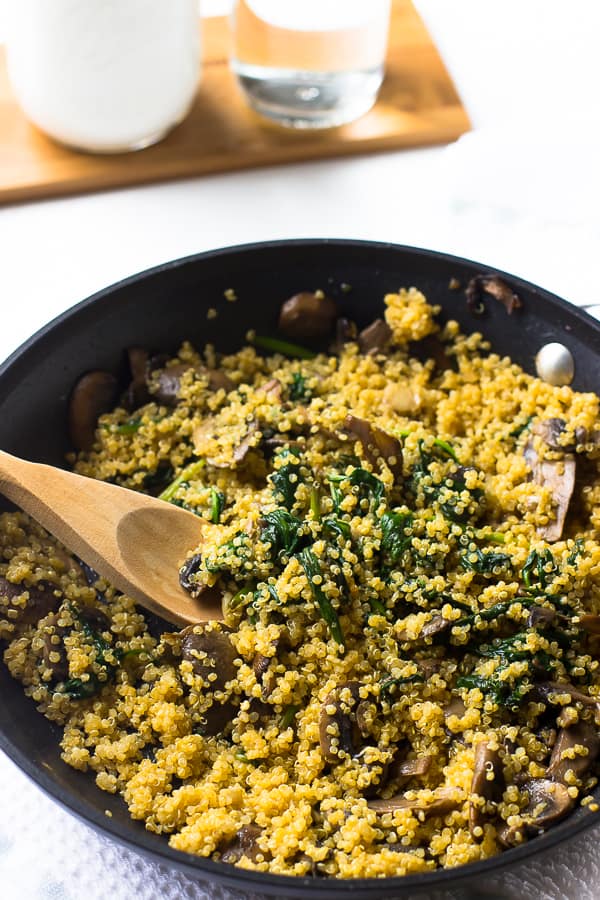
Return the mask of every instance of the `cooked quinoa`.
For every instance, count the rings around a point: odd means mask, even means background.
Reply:
[[[386,318],[358,334],[349,326],[334,352],[314,355],[286,345],[286,354],[261,355],[261,339],[228,357],[183,344],[177,357],[149,365],[147,383],[122,405],[99,418],[91,446],[71,459],[76,472],[154,493],[204,519],[201,546],[182,549],[180,582],[201,603],[208,592],[222,596],[224,621],[176,630],[139,609],[21,512],[0,516],[0,632],[6,665],[42,713],[62,727],[62,757],[71,767],[92,772],[100,789],[121,794],[133,817],[183,851],[273,873],[351,878],[401,875],[472,862],[534,837],[583,802],[596,811],[590,794],[597,781],[600,633],[600,440],[597,396],[548,385],[494,354],[478,334],[464,336],[452,320],[441,327],[424,296],[413,288],[386,296]],[[327,299],[317,293],[309,300],[318,311]]]

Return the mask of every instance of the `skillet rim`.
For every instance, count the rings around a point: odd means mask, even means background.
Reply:
[[[158,842],[144,831],[133,834],[130,819],[123,824],[106,815],[71,789],[67,796],[62,793],[57,782],[15,745],[6,731],[0,730],[0,748],[32,781],[61,806],[95,830],[158,862],[184,871],[187,875],[207,881],[214,880],[234,889],[255,891],[268,890],[269,895],[293,897],[311,896],[330,899],[336,896],[375,897],[400,896],[409,892],[449,889],[517,864],[568,841],[584,830],[600,822],[600,816],[587,810],[581,810],[579,815],[570,817],[544,834],[510,850],[506,850],[492,857],[452,868],[396,877],[357,879],[317,879],[304,876],[290,876],[251,871],[170,848],[166,840]],[[28,354],[92,307],[115,293],[161,273],[206,259],[215,259],[289,248],[311,249],[329,246],[338,250],[369,249],[409,255],[412,259],[432,260],[494,273],[509,280],[516,290],[523,289],[590,329],[590,345],[592,334],[600,340],[600,322],[585,311],[549,291],[510,273],[456,255],[390,242],[327,238],[301,238],[297,239],[254,242],[213,249],[164,262],[134,274],[103,288],[56,316],[15,349],[0,366],[0,388],[9,391],[19,382],[26,367]]]

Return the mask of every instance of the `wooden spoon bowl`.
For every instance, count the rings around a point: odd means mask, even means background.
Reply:
[[[174,624],[181,625],[223,619],[221,604],[212,591],[207,591],[205,600],[194,599],[179,584],[179,572],[188,552],[200,544],[202,536],[202,520],[189,512],[150,496],[50,466],[25,461],[0,450],[0,492],[21,508],[117,588],[143,607]]]

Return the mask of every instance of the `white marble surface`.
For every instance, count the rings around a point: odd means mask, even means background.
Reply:
[[[0,359],[7,355],[38,327],[90,293],[126,275],[165,260],[212,247],[272,238],[319,236],[370,238],[425,246],[470,257],[533,280],[581,305],[600,302],[597,269],[599,239],[600,59],[596,49],[600,27],[600,6],[590,0],[452,0],[419,0],[472,114],[475,130],[453,146],[290,166],[0,209]],[[169,898],[224,898],[224,894],[151,864],[96,835],[56,807],[0,755],[0,897],[19,900],[111,900]],[[535,863],[489,881],[484,889],[504,898],[587,900],[600,896],[599,831],[595,830],[556,852],[543,868]]]

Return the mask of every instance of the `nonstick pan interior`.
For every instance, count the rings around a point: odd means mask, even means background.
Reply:
[[[321,288],[337,299],[344,314],[364,326],[382,313],[384,293],[413,284],[442,309],[442,319],[456,318],[465,332],[481,331],[498,354],[508,355],[533,375],[535,353],[545,343],[556,340],[569,346],[576,363],[575,389],[600,392],[600,323],[564,301],[513,276],[503,276],[520,297],[523,306],[509,315],[503,304],[489,297],[477,315],[467,306],[464,289],[472,277],[490,270],[473,262],[414,248],[354,241],[308,240],[250,245],[205,253],[161,266],[109,287],[60,316],[22,346],[0,369],[0,447],[26,458],[62,466],[67,451],[66,410],[70,389],[79,375],[92,368],[110,369],[126,379],[125,348],[136,345],[162,351],[174,351],[185,338],[200,347],[209,342],[225,353],[239,348],[250,328],[264,334],[274,334],[281,301],[299,291]],[[146,832],[142,824],[131,820],[122,800],[97,789],[91,776],[71,769],[59,759],[60,730],[38,713],[0,663],[0,746],[40,787],[85,821],[153,858],[205,880],[278,897],[351,898],[397,897],[407,893],[478,883],[491,872],[549,849],[595,821],[594,814],[582,809],[541,837],[486,861],[459,868],[403,878],[344,881],[285,877],[252,872],[171,850],[165,838]],[[238,302],[227,303],[223,292],[233,287]],[[206,318],[209,307],[217,310],[217,318]]]

